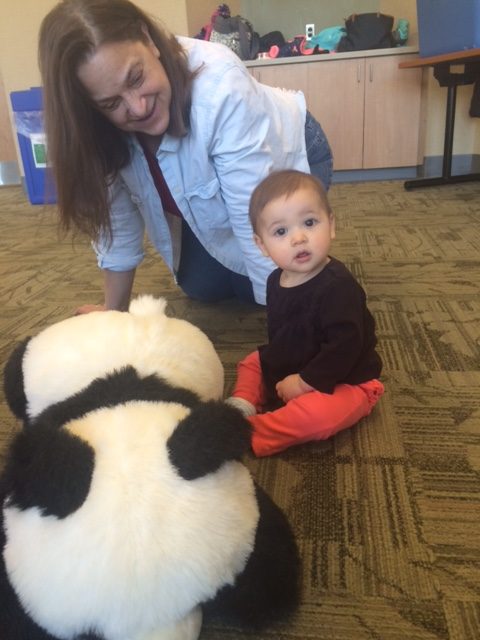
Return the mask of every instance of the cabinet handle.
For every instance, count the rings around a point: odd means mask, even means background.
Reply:
[[[369,81],[372,82],[373,82],[373,65],[371,64],[369,64]]]
[[[357,65],[357,83],[360,83],[361,81],[361,65],[360,61]]]

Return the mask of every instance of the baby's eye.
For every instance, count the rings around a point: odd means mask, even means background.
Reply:
[[[319,222],[314,218],[308,218],[310,219],[306,219],[304,224],[308,227],[312,227],[316,225]]]
[[[274,235],[277,236],[281,237],[285,235],[287,233],[287,229],[284,227],[280,227],[275,230]]]

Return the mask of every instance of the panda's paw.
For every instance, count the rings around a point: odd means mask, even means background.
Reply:
[[[189,481],[216,471],[226,461],[239,459],[250,449],[251,439],[251,426],[238,410],[222,402],[212,401],[196,405],[184,420],[180,422],[167,443],[171,463],[175,466],[182,477]]]

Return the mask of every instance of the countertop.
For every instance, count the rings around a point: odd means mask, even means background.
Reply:
[[[255,67],[290,64],[300,64],[312,62],[372,57],[411,54],[415,54],[419,52],[418,46],[412,45],[407,45],[382,49],[374,49],[346,52],[336,52],[288,57],[272,58],[266,58],[244,61],[247,67]]]

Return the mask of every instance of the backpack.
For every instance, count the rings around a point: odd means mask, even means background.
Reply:
[[[227,46],[231,49],[243,60],[248,60],[255,59],[259,51],[259,35],[255,32],[251,23],[246,19],[239,15],[235,16],[231,16],[229,7],[225,4],[221,4],[214,13],[211,18],[210,24],[203,28],[201,34],[202,39],[223,44]]]
[[[345,27],[346,33],[340,40],[336,48],[337,52],[387,48],[397,46],[392,32],[394,21],[392,16],[379,13],[365,13],[363,14],[352,14],[345,22]]]

